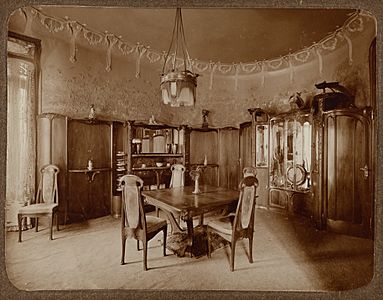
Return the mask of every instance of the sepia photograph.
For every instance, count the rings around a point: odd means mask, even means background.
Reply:
[[[200,298],[221,298],[217,292],[237,298],[255,295],[273,298],[294,295],[312,297],[335,295],[360,298],[374,290],[381,240],[381,196],[378,192],[378,175],[382,170],[378,155],[379,88],[377,55],[378,21],[373,12],[358,5],[341,6],[303,5],[304,1],[294,1],[302,7],[265,5],[258,6],[188,5],[183,2],[160,5],[119,5],[31,4],[10,9],[4,32],[4,71],[6,80],[2,86],[3,129],[1,198],[4,209],[4,280],[9,295],[48,297],[81,291],[75,298],[93,296],[106,298],[122,291],[135,298],[188,297],[195,291],[203,292]]]

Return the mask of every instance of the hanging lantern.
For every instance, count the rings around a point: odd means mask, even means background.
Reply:
[[[182,19],[181,9],[177,8],[172,38],[168,51],[166,55],[162,71],[161,80],[161,87],[162,101],[166,104],[168,104],[174,107],[187,106],[193,106],[195,102],[197,81],[198,74],[193,73],[189,55],[186,44]],[[183,57],[183,64],[180,66],[176,66],[177,54],[181,53]],[[168,60],[172,56],[171,69],[167,69]]]

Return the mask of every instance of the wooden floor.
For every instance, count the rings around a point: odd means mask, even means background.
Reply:
[[[276,291],[317,291],[353,289],[365,285],[371,280],[373,273],[373,242],[370,240],[329,233],[308,227],[304,219],[290,217],[262,209],[256,209],[256,215],[253,257],[255,262],[251,264],[247,261],[248,241],[238,243],[235,261],[235,272],[229,272],[229,251],[227,247],[216,250],[210,259],[204,256],[199,258],[177,257],[168,251],[169,256],[163,257],[161,245],[162,232],[149,243],[148,258],[149,271],[142,271],[142,251],[137,251],[135,241],[127,241],[126,265],[120,265],[121,244],[120,237],[120,221],[108,216],[78,224],[68,225],[58,232],[54,231],[54,241],[48,241],[49,229],[43,228],[38,234],[33,230],[23,232],[23,243],[17,243],[17,232],[8,232],[6,238],[6,264],[9,280],[17,288],[23,290],[113,289],[229,290]]]

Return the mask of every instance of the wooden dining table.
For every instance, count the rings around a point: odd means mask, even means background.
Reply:
[[[188,243],[192,250],[193,246],[193,217],[198,216],[202,216],[208,212],[217,211],[230,205],[237,202],[239,197],[239,191],[218,187],[206,185],[201,185],[199,194],[193,194],[194,186],[188,186],[165,189],[142,191],[146,203],[150,204],[158,208],[165,213],[170,222],[172,229],[172,234],[181,233],[185,233],[185,229],[181,228],[177,220],[179,216],[187,225]]]

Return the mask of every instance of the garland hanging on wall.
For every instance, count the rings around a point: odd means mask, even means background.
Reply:
[[[318,72],[321,76],[323,72],[323,51],[333,51],[337,49],[340,41],[346,41],[348,49],[348,61],[350,65],[353,63],[353,48],[351,35],[356,32],[362,32],[364,29],[364,21],[373,17],[367,12],[359,10],[351,14],[350,16],[341,27],[318,42],[294,53],[289,53],[281,57],[268,60],[249,62],[224,63],[211,61],[207,62],[195,59],[191,59],[192,66],[199,74],[207,73],[210,79],[209,88],[212,89],[214,74],[219,73],[223,75],[233,76],[235,81],[235,89],[238,89],[238,79],[240,75],[261,74],[261,86],[265,85],[265,76],[268,72],[272,72],[278,70],[288,69],[290,82],[294,82],[294,66],[305,63],[311,58],[318,58]],[[113,49],[117,49],[124,55],[136,55],[136,70],[135,75],[138,79],[141,74],[141,63],[144,58],[150,63],[164,63],[166,55],[165,51],[160,52],[138,42],[136,44],[126,41],[122,37],[106,31],[102,33],[92,29],[74,20],[70,20],[68,17],[62,18],[47,15],[40,10],[34,7],[27,7],[25,8],[20,8],[19,11],[28,22],[31,15],[41,23],[49,32],[54,33],[62,32],[66,29],[70,35],[70,39],[69,60],[74,64],[77,60],[77,46],[78,40],[81,33],[91,46],[102,46],[102,44],[107,45],[106,56],[106,71],[109,72],[112,68],[112,53]],[[177,58],[177,64],[182,66],[183,60]]]

